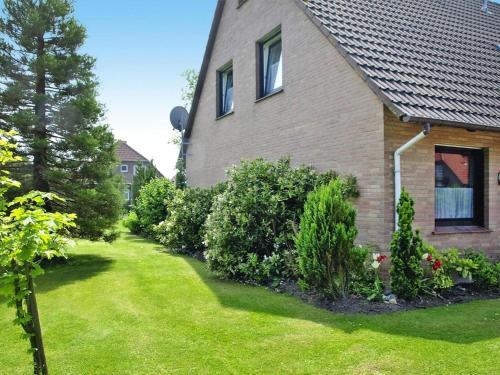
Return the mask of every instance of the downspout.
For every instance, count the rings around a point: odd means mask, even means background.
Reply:
[[[394,167],[395,189],[395,203],[394,207],[395,213],[395,230],[398,230],[398,219],[397,206],[400,199],[401,193],[401,154],[426,137],[430,133],[431,129],[430,122],[423,125],[423,129],[420,133],[397,149],[394,154]]]

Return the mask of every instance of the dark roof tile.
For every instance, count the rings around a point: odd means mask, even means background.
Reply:
[[[302,0],[308,14],[317,19],[323,28],[336,40],[338,48],[346,52],[348,56],[390,101],[396,111],[414,119],[451,123],[469,124],[500,129],[500,53],[496,47],[500,41],[500,5],[490,3],[490,15],[481,11],[483,0],[382,0],[378,1],[364,0]]]

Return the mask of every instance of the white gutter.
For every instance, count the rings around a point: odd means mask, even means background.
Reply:
[[[398,230],[398,219],[397,206],[399,202],[401,194],[401,154],[424,138],[430,133],[431,127],[429,123],[426,123],[422,132],[421,132],[413,138],[396,150],[394,154],[394,166],[395,188],[395,203],[394,207],[395,211],[395,230]]]

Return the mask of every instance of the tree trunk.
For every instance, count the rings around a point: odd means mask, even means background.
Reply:
[[[45,42],[43,34],[37,37],[36,81],[34,104],[34,109],[37,120],[33,135],[33,189],[45,192],[50,192],[50,187],[47,177],[48,159],[48,134],[47,130],[46,101],[46,76],[44,59],[45,51]]]
[[[31,324],[32,336],[30,336],[30,341],[33,352],[34,368],[34,375],[48,375],[48,371],[45,354],[41,329],[36,298],[33,281],[30,270],[30,266],[26,265],[26,276],[28,283],[28,288],[30,293],[27,298],[27,309],[32,319]]]

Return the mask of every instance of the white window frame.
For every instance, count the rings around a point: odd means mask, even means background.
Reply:
[[[231,113],[234,111],[234,75],[233,62],[231,61],[225,65],[217,70],[217,117],[221,117]],[[231,73],[232,79],[231,96],[231,100],[230,105],[226,108],[227,92],[227,86],[228,78]]]
[[[221,97],[221,114],[226,114],[232,112],[234,108],[234,72],[232,66],[221,73],[221,90],[222,88]],[[227,91],[228,78],[231,73],[232,80],[231,85],[232,83],[231,90],[231,101],[230,106],[226,109]]]
[[[128,173],[128,165],[126,164],[121,164],[120,169],[121,173]]]
[[[265,97],[281,90],[283,86],[283,75],[282,71],[283,59],[283,54],[282,35],[280,30],[270,38],[262,42],[260,47],[261,49],[260,57],[261,61],[261,68],[260,87],[261,97]],[[281,44],[281,51],[279,63],[277,72],[276,77],[276,87],[269,89],[266,85],[268,77],[270,67],[268,66],[269,62],[269,58],[270,48],[277,44],[279,41]]]

